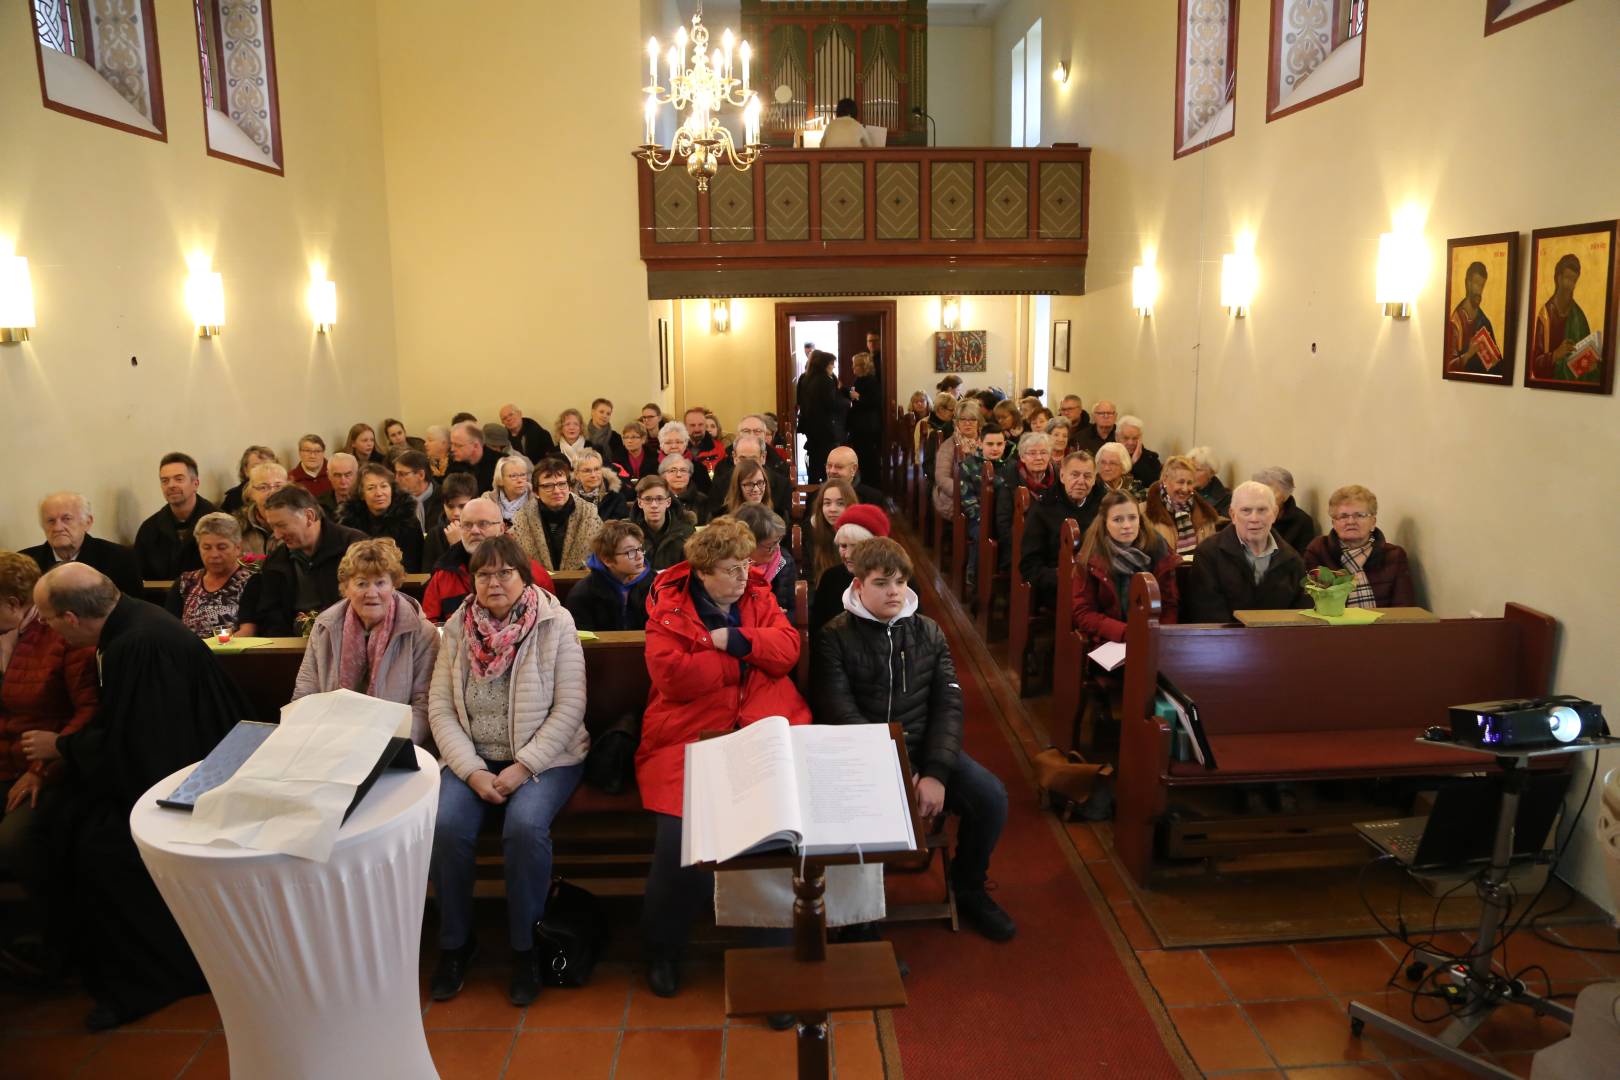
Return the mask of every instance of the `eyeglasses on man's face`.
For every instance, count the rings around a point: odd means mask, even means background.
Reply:
[[[639,561],[645,558],[646,552],[645,548],[640,546],[635,546],[622,549],[615,552],[616,557],[626,559],[633,561]]]
[[[535,485],[536,489],[540,491],[550,491],[565,490],[570,486],[567,480],[557,480],[551,481],[540,482]]]
[[[671,498],[666,495],[640,495],[637,500],[640,505],[647,506],[662,506],[671,503]]]

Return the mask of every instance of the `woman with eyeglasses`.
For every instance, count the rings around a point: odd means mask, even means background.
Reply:
[[[659,474],[641,478],[635,486],[635,505],[629,520],[641,529],[645,539],[648,565],[656,573],[675,565],[684,559],[684,543],[695,532],[696,517],[683,507],[675,497],[664,475]]]
[[[638,631],[644,629],[647,617],[646,596],[654,573],[647,562],[646,536],[638,526],[627,520],[607,520],[594,540],[592,553],[587,562],[587,576],[573,586],[565,600],[579,630],[596,631]]]
[[[1302,553],[1307,572],[1321,566],[1350,571],[1355,574],[1355,585],[1347,601],[1348,605],[1363,607],[1416,606],[1415,595],[1406,552],[1399,546],[1388,543],[1377,526],[1378,501],[1375,494],[1362,485],[1347,485],[1337,489],[1329,497],[1329,515],[1332,531],[1311,541]]]
[[[793,554],[782,546],[787,531],[785,522],[770,506],[762,503],[748,503],[738,509],[734,516],[748,526],[757,543],[750,558],[755,567],[759,568],[783,611],[791,620],[795,604],[798,569]]]
[[[733,514],[742,506],[750,504],[768,504],[771,496],[769,478],[763,466],[756,460],[742,460],[733,470],[728,490],[723,505],[725,514]]]
[[[572,467],[567,459],[558,454],[541,459],[534,469],[532,486],[537,499],[529,502],[512,522],[512,534],[525,552],[549,572],[585,569],[592,542],[603,524],[595,506],[572,492],[570,479]]]
[[[673,500],[673,505],[692,517],[694,524],[703,524],[708,517],[707,501],[703,489],[694,483],[694,470],[698,467],[689,459],[680,455],[666,455],[659,464],[658,475],[665,483]]]
[[[478,951],[473,923],[476,841],[487,810],[504,807],[502,834],[512,971],[508,999],[519,1008],[533,1002],[542,988],[542,971],[534,941],[534,927],[545,911],[552,870],[551,823],[579,784],[589,741],[585,727],[586,679],[583,653],[572,616],[560,602],[533,583],[528,557],[511,536],[500,535],[480,543],[469,564],[476,592],[446,623],[429,693],[429,720],[443,762],[430,871],[440,910],[438,963],[429,986],[436,1001],[452,999],[462,989],[468,965]]]
[[[606,465],[599,450],[592,448],[580,453],[574,462],[573,489],[576,495],[595,506],[602,521],[627,518],[628,510],[620,479],[616,470]]]
[[[685,747],[707,732],[731,731],[767,717],[785,716],[792,725],[810,722],[810,711],[792,682],[800,648],[798,633],[782,612],[762,574],[750,571],[757,540],[746,524],[730,516],[720,516],[685,543],[686,559],[655,578],[648,603],[646,661],[652,684],[636,757],[636,775],[643,803],[657,818],[655,849],[646,888],[642,925],[647,985],[657,996],[672,997],[680,987],[680,964],[690,925],[714,893],[712,873],[680,865]]]
[[[294,700],[310,694],[346,689],[380,699],[408,705],[412,708],[412,740],[429,748],[428,691],[439,646],[439,635],[417,601],[398,590],[406,574],[399,549],[390,538],[378,538],[352,543],[338,564],[337,576],[342,599],[319,614],[311,631],[292,695]]]

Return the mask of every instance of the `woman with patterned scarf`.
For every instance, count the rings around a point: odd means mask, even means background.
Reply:
[[[433,750],[428,721],[428,692],[439,647],[439,635],[416,600],[397,589],[406,575],[399,548],[391,538],[373,538],[351,544],[338,564],[337,579],[343,598],[320,614],[313,625],[291,697],[295,700],[306,695],[344,689],[412,707],[412,741]]]
[[[1160,478],[1146,492],[1143,509],[1146,518],[1178,555],[1190,555],[1200,542],[1215,534],[1226,523],[1217,510],[1195,491],[1196,467],[1190,458],[1178,455],[1165,460]]]
[[[1105,494],[1080,549],[1079,558],[1084,570],[1076,574],[1072,604],[1077,627],[1095,641],[1124,642],[1130,579],[1138,572],[1149,572],[1157,579],[1162,604],[1161,623],[1175,623],[1178,618],[1178,596],[1176,572],[1182,560],[1156,530],[1143,526],[1139,504],[1130,494],[1115,490]]]
[[[528,556],[510,535],[483,540],[469,562],[475,597],[447,620],[429,695],[429,719],[443,762],[430,872],[440,907],[439,960],[429,987],[435,1001],[449,1000],[462,990],[468,965],[477,951],[472,916],[476,840],[486,812],[491,806],[504,806],[503,841],[509,939],[514,963],[508,997],[515,1006],[529,1005],[540,993],[542,973],[533,938],[534,926],[544,913],[552,872],[550,824],[579,784],[589,741],[584,724],[586,689],[584,659],[574,621],[565,606],[533,583]]]

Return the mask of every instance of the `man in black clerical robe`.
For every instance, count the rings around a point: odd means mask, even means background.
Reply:
[[[202,642],[162,608],[120,594],[113,582],[91,567],[76,563],[58,566],[39,580],[34,597],[39,617],[74,647],[96,646],[101,682],[100,706],[90,724],[71,736],[36,730],[21,737],[24,751],[31,760],[62,759],[66,765],[63,788],[41,828],[46,849],[51,941],[78,968],[95,1004],[85,1022],[92,1031],[127,1023],[183,997],[208,990],[202,972],[140,858],[129,828],[130,811],[145,791],[166,776],[205,757],[235,722],[249,715],[240,693]]]

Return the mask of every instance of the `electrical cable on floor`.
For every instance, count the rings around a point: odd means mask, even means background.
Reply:
[[[1397,894],[1397,930],[1390,929],[1369,901],[1365,889],[1365,874],[1373,866],[1396,858],[1386,853],[1364,864],[1357,878],[1358,895],[1371,918],[1384,933],[1408,945],[1385,985],[1409,994],[1411,1015],[1415,1022],[1427,1024],[1455,1017],[1470,1001],[1453,986],[1424,989],[1453,967],[1502,950],[1502,966],[1506,971],[1508,941],[1528,919],[1533,935],[1561,948],[1604,953],[1620,953],[1620,949],[1582,949],[1551,940],[1538,932],[1535,919],[1530,918],[1556,874],[1556,870],[1572,842],[1595,785],[1597,769],[1590,770],[1588,786],[1562,844],[1555,849],[1544,881],[1515,923],[1512,915],[1520,900],[1516,889],[1506,880],[1500,886],[1507,894],[1498,934],[1491,942],[1473,942],[1465,953],[1458,954],[1435,943],[1441,907],[1463,885],[1480,882],[1488,872],[1489,866],[1460,880],[1437,898],[1426,939],[1411,942],[1400,909],[1402,893]],[[1551,978],[1541,965],[1531,963],[1509,978],[1488,972],[1484,995],[1497,998],[1512,998],[1524,972],[1540,971],[1546,983],[1547,998],[1571,996],[1552,994]],[[1403,985],[1401,980],[1415,965],[1411,960],[1419,951],[1446,961],[1428,968],[1414,986]],[[1439,998],[1446,1003],[1446,1013],[1440,1016],[1423,1018],[1418,1011],[1419,997]],[[1545,918],[1567,909],[1575,902],[1574,890],[1565,904],[1537,918]]]

